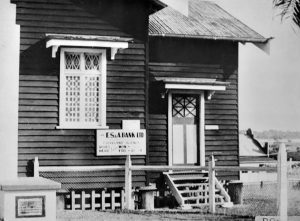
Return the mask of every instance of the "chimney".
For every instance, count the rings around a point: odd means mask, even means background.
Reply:
[[[264,151],[267,155],[269,158],[269,144],[270,143],[266,142],[265,141],[263,149]]]

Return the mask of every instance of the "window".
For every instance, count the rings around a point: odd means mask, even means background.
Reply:
[[[94,129],[106,127],[106,51],[99,49],[67,48],[61,48],[60,69],[60,111],[59,120],[60,124],[58,128],[81,128]]]

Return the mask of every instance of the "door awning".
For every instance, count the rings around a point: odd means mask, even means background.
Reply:
[[[132,38],[128,38],[111,36],[101,36],[81,35],[59,34],[46,34],[46,48],[52,47],[52,57],[54,58],[56,57],[56,53],[59,47],[65,46],[74,47],[93,47],[110,48],[111,50],[111,59],[114,60],[115,56],[119,49],[124,49],[128,48],[129,42],[131,42],[134,40]]]
[[[156,77],[155,80],[157,81],[161,81],[164,83],[166,91],[167,90],[175,91],[192,90],[198,90],[207,91],[207,98],[211,100],[211,96],[216,92],[214,91],[222,91],[226,90],[226,87],[230,84],[229,82],[217,81],[216,79],[198,78],[191,78],[161,77]]]

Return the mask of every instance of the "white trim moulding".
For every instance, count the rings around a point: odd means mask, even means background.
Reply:
[[[199,85],[183,84],[166,84],[165,87],[167,89],[180,89],[197,90],[214,90],[221,91],[226,90],[226,86],[214,85]]]
[[[46,48],[52,47],[52,58],[55,58],[59,47],[67,46],[74,47],[92,47],[107,48],[111,48],[111,60],[115,60],[115,56],[119,49],[125,49],[129,47],[129,43],[127,42],[121,42],[107,41],[83,40],[55,39],[51,39],[46,42]]]

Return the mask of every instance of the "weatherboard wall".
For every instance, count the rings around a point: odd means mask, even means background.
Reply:
[[[140,119],[142,128],[146,127],[146,61],[145,50],[147,19],[145,19],[148,15],[146,2],[133,0],[123,1],[118,0],[110,1],[90,1],[90,4],[82,4],[88,1],[70,0],[20,0],[14,1],[17,5],[17,22],[21,27],[20,73],[19,104],[19,139],[18,168],[19,176],[32,176],[32,161],[35,156],[39,157],[40,166],[80,166],[103,165],[124,165],[125,157],[96,157],[96,130],[76,130],[70,129],[66,130],[56,129],[59,122],[59,52],[56,58],[51,58],[51,49],[46,49],[45,33],[74,34],[129,37],[133,38],[133,42],[129,44],[129,48],[121,51],[116,55],[115,60],[108,60],[107,65],[107,124],[112,130],[121,128],[121,119]],[[112,172],[107,171],[99,173],[45,173],[41,175],[62,182],[62,188],[84,188],[119,187],[124,185],[124,171]],[[134,173],[134,185],[143,185],[146,180],[144,172]],[[146,156],[133,157],[134,164],[141,165],[146,164]],[[117,11],[112,16],[108,14],[110,8],[110,12]]]
[[[237,63],[238,55],[238,44],[233,42],[168,38],[158,38],[154,37],[150,39],[150,89],[149,98],[150,102],[149,109],[149,163],[152,165],[168,165],[168,131],[168,100],[166,95],[163,99],[161,95],[165,91],[164,86],[161,82],[156,81],[154,77],[174,77],[197,78],[208,78],[231,83],[227,87],[226,91],[216,91],[211,100],[205,100],[205,125],[219,125],[219,130],[205,130],[206,163],[210,155],[214,154],[218,166],[239,166],[238,137],[238,67]],[[218,177],[225,180],[238,179],[238,173],[234,172],[218,172]],[[157,173],[151,173],[150,180],[154,181],[161,175]]]

